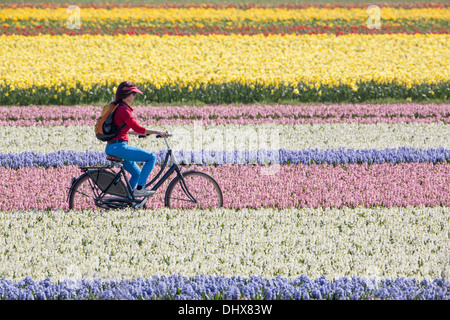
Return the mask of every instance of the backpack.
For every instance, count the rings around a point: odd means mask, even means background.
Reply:
[[[95,133],[97,138],[102,141],[107,141],[113,138],[118,135],[119,131],[125,127],[126,123],[122,124],[119,128],[113,121],[114,114],[116,110],[120,104],[115,105],[113,104],[104,105],[101,115],[97,120],[95,127]]]

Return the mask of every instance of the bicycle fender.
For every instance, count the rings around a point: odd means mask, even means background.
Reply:
[[[165,194],[164,205],[167,206],[168,200],[168,192],[173,184],[179,179],[178,175],[172,179],[169,184],[169,185],[166,190]],[[197,172],[197,170],[187,170],[189,171],[182,172],[180,173],[184,176],[186,174],[193,172]]]
[[[72,178],[72,183],[70,189],[69,187],[68,195],[66,201],[69,201],[70,196],[73,190],[74,184],[75,186],[77,182],[82,178],[87,175],[87,172],[86,172],[82,174],[77,178],[72,177],[74,178]]]

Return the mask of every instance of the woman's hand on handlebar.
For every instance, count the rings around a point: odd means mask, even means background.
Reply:
[[[170,133],[161,131],[157,133],[156,137],[159,138],[164,138],[169,136],[169,134]]]
[[[161,131],[150,130],[146,130],[145,134],[143,135],[139,135],[139,138],[146,138],[148,136],[152,134],[156,134],[157,139],[158,138],[162,137],[163,138],[170,136],[171,135],[167,132]]]

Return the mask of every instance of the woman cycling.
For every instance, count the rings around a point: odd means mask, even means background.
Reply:
[[[115,112],[113,120],[118,127],[124,123],[127,125],[120,131],[117,136],[107,142],[107,145],[105,150],[106,154],[118,157],[123,159],[123,168],[130,173],[131,177],[129,181],[134,197],[152,196],[155,192],[144,188],[147,182],[147,179],[153,169],[157,157],[149,151],[128,145],[128,134],[137,135],[145,135],[156,134],[166,138],[169,135],[165,132],[148,129],[139,125],[132,115],[133,110],[130,105],[132,104],[137,93],[142,93],[133,82],[124,81],[117,88],[113,104],[119,104]],[[145,162],[141,170],[135,162],[136,161]],[[134,130],[129,132],[130,128]]]

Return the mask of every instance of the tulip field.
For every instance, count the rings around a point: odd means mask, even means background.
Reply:
[[[448,3],[437,4],[411,4],[405,8],[394,6],[380,8],[383,21],[377,29],[367,13],[367,5],[342,5],[337,6],[315,5],[256,5],[252,6],[224,5],[147,5],[127,6],[105,5],[79,6],[80,22],[67,13],[67,7],[50,5],[0,5],[0,70],[3,75],[0,79],[0,105],[66,105],[99,103],[109,99],[118,83],[129,77],[139,84],[144,95],[136,100],[140,103],[228,103],[279,102],[285,100],[300,102],[361,102],[383,99],[446,100],[449,96],[448,48],[450,11]]]
[[[81,28],[67,28],[67,6],[60,4],[0,4],[0,256],[0,299],[25,300],[77,299],[232,300],[416,300],[450,299],[450,52],[450,7],[448,3],[381,4],[381,28],[367,28],[367,4],[338,3],[328,4],[154,4],[150,5],[80,4]],[[95,138],[94,125],[104,105],[113,99],[117,85],[124,80],[134,81],[144,94],[136,96],[132,114],[143,127],[173,132],[169,142],[183,171],[194,169],[211,175],[219,183],[224,197],[223,208],[208,210],[183,210],[164,208],[164,192],[170,180],[147,202],[147,209],[95,210],[69,210],[67,194],[73,178],[82,174],[79,166],[106,166],[105,143]],[[149,179],[157,174],[167,151],[163,141],[150,136],[143,140],[131,135],[129,144],[152,151],[158,159]]]

